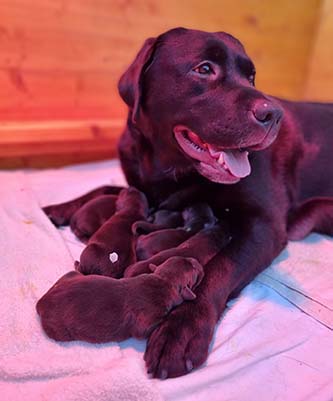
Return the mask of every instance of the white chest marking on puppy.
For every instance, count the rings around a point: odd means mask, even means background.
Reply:
[[[109,258],[112,263],[114,263],[118,261],[118,254],[116,252],[112,252],[111,254],[110,252]]]

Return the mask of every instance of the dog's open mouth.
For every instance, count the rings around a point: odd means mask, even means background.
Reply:
[[[186,127],[185,126],[177,125],[174,129],[174,134],[177,141],[182,150],[189,156],[199,162],[196,167],[200,174],[201,174],[215,182],[232,184],[249,175],[251,171],[251,168],[248,157],[248,151],[241,149],[223,149],[211,144],[206,143],[195,133]]]

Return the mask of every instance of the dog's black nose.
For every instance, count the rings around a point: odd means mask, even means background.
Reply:
[[[278,124],[280,121],[282,117],[282,110],[273,105],[272,103],[266,100],[264,100],[256,103],[252,111],[255,121],[259,124],[265,126],[270,127],[274,124]]]

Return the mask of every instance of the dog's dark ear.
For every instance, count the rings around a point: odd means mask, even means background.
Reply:
[[[140,102],[142,82],[141,78],[145,68],[149,62],[153,53],[156,38],[148,38],[139,52],[133,62],[121,77],[119,81],[118,86],[119,93],[122,98],[125,102],[132,110],[132,121],[135,122],[138,114]]]

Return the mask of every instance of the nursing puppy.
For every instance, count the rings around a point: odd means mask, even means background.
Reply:
[[[163,250],[176,247],[189,238],[201,229],[211,227],[215,224],[217,220],[208,204],[198,203],[185,209],[182,214],[184,223],[182,227],[167,229],[161,229],[157,231],[153,231],[146,235],[140,235],[137,240],[136,249],[137,260],[142,260],[147,259]]]
[[[121,191],[116,202],[116,213],[100,227],[90,239],[87,246],[83,251],[80,257],[80,262],[75,263],[75,269],[84,274],[98,274],[118,278],[122,277],[124,269],[136,260],[135,247],[135,238],[132,233],[132,224],[138,220],[146,219],[148,210],[148,204],[146,198],[143,193],[134,188],[130,187]]]
[[[158,267],[149,265],[153,273],[129,279],[115,279],[94,275],[85,276],[80,273],[73,271],[68,273],[58,280],[54,285],[38,302],[36,308],[41,320],[42,327],[49,337],[58,341],[65,341],[80,340],[95,343],[100,343],[112,341],[122,341],[130,337],[134,337],[139,339],[146,338],[170,310],[184,301],[194,300],[196,297],[192,290],[200,283],[203,277],[203,270],[200,264],[193,258],[172,257]]]
[[[213,212],[210,206],[206,203],[196,203],[192,205],[185,208],[182,214],[184,221],[184,229],[193,233],[195,233],[204,228],[208,228],[213,226],[217,222],[217,218],[215,217]]]
[[[181,212],[174,211],[166,209],[158,210],[148,217],[147,221],[139,221],[135,223],[132,228],[133,233],[138,235],[145,234],[169,228],[182,228],[188,231],[197,232],[205,226],[207,227],[213,225],[217,220],[208,204],[206,203],[202,203],[194,202],[194,204],[188,206]],[[167,204],[166,202],[166,206],[170,206],[170,202]]]
[[[147,221],[139,221],[133,224],[132,229],[133,234],[138,235],[143,235],[148,234],[152,232],[164,229],[175,228],[180,227],[184,225],[184,221],[181,212],[167,210],[161,209],[163,210],[158,210],[148,216]]]
[[[138,261],[144,260],[149,258],[158,253],[164,250],[176,247],[183,242],[192,236],[193,232],[185,230],[184,228],[173,228],[169,229],[163,229],[156,231],[154,231],[146,235],[141,235],[137,238],[136,245],[136,256]]]
[[[123,188],[118,186],[103,186],[87,193],[84,195],[74,199],[70,201],[59,204],[54,205],[50,205],[43,208],[44,213],[48,216],[55,226],[59,227],[60,226],[69,225],[71,219],[76,212],[84,205],[88,202],[102,195],[118,195]]]
[[[171,257],[176,256],[187,258],[188,257],[194,257],[204,268],[232,239],[227,224],[217,223],[215,225],[207,228],[204,228],[194,235],[192,234],[189,239],[186,240],[176,247],[163,250],[147,259],[139,261],[127,267],[124,273],[124,277],[134,277],[149,272],[149,264],[159,265],[163,263]]]
[[[85,204],[78,210],[73,215],[70,220],[70,227],[73,232],[81,241],[86,243],[95,232],[115,213],[116,209],[117,195],[102,195],[89,201]]]

